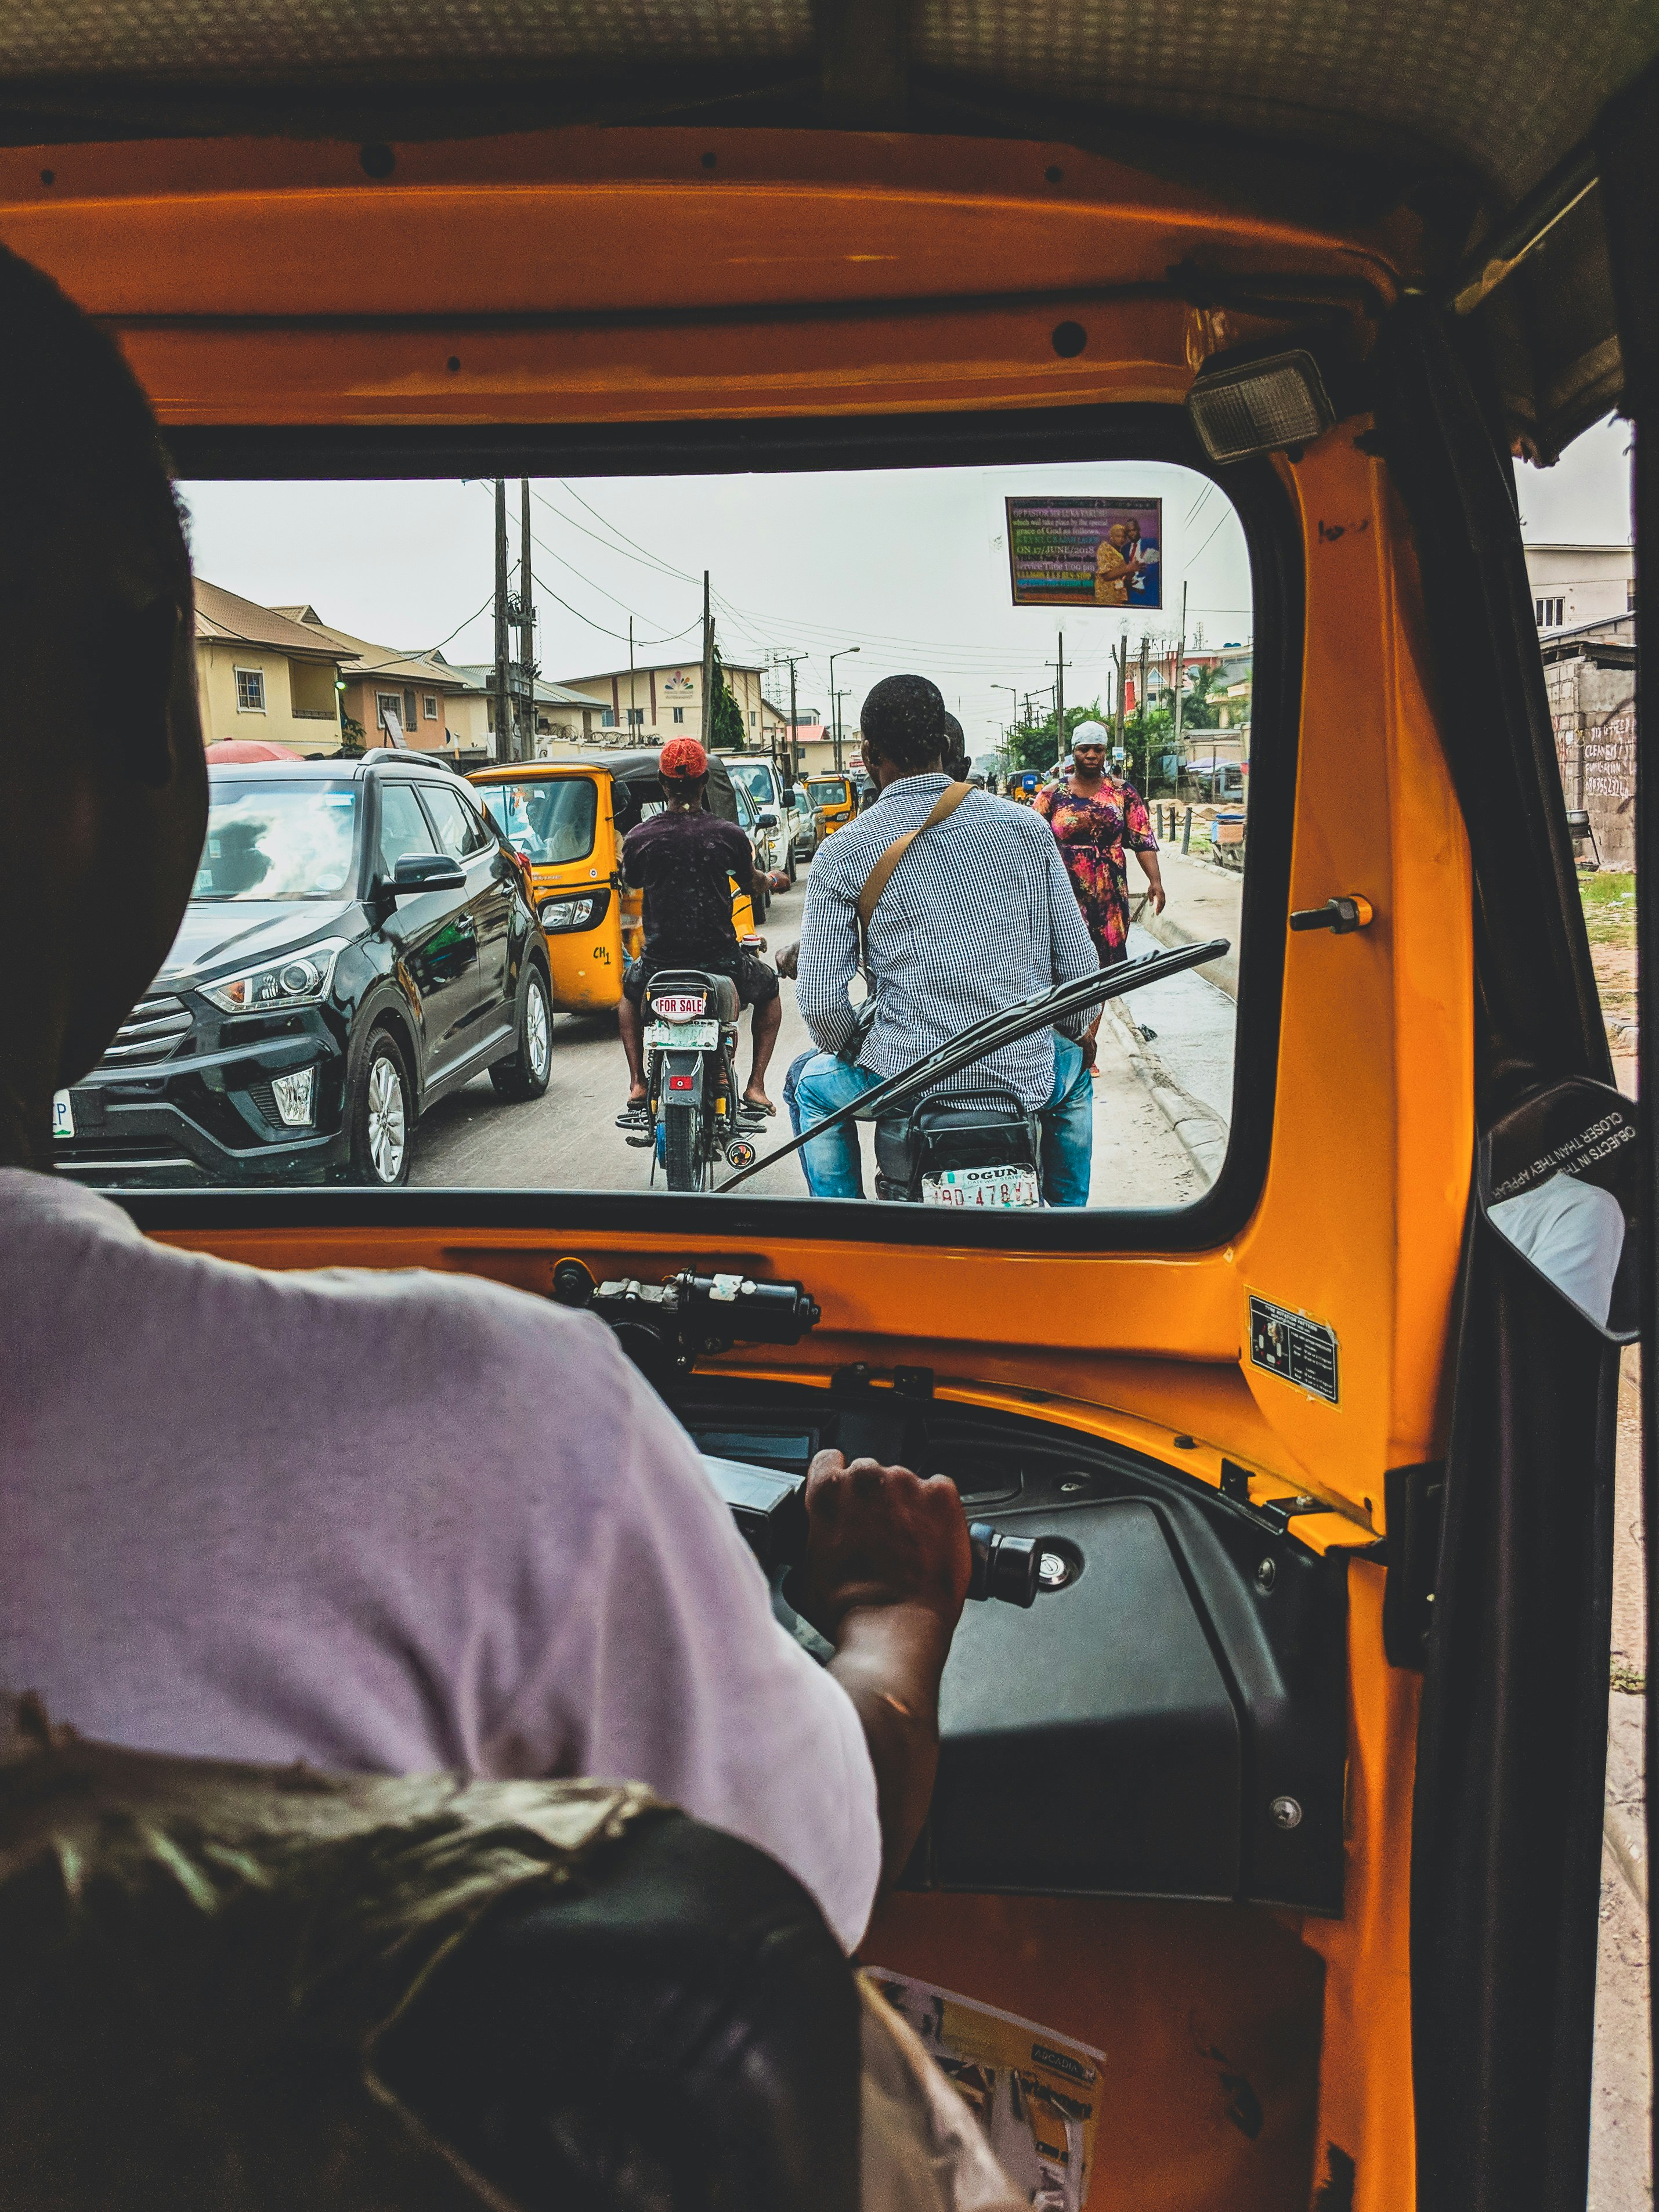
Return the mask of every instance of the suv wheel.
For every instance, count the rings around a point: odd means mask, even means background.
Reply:
[[[498,1096],[512,1101],[532,1100],[544,1096],[550,1084],[552,1057],[551,1009],[548,985],[539,968],[527,961],[519,1009],[515,1052],[491,1066],[489,1075]]]
[[[401,1049],[389,1031],[379,1030],[373,1036],[350,1101],[351,1179],[368,1187],[397,1188],[408,1182],[411,1160],[412,1116],[410,1084]]]

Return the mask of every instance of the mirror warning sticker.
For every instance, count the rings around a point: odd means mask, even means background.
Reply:
[[[1307,1392],[1336,1404],[1339,1399],[1338,1341],[1333,1330],[1326,1325],[1250,1294],[1250,1361]]]

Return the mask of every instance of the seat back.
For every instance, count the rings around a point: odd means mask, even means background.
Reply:
[[[163,2206],[178,2212],[456,2212],[481,2203],[555,2212],[856,2212],[859,2197],[859,2004],[850,1967],[810,1896],[775,1861],[623,1785],[346,1778],[156,1758],[86,1744],[40,1725],[11,1729],[0,1704],[0,2203],[76,2212]]]

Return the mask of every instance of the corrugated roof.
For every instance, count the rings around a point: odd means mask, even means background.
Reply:
[[[389,679],[463,691],[471,687],[456,681],[458,672],[436,656],[417,651],[412,653],[359,639],[322,622],[312,606],[286,607],[276,611],[322,638],[333,642],[358,660],[349,672],[353,678],[383,677]]]
[[[194,580],[195,634],[199,641],[256,644],[301,658],[349,663],[358,656],[356,644],[343,647],[330,634],[319,632],[293,619],[289,613],[262,606],[198,577]]]

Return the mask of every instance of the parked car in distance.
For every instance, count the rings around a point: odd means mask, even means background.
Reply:
[[[415,1124],[434,1100],[486,1070],[502,1098],[532,1099],[546,1091],[551,1068],[551,1010],[545,939],[526,896],[524,874],[462,779],[408,752],[376,750],[362,759],[212,767],[209,827],[187,913],[165,966],[91,1073],[55,1102],[55,1158],[60,1169],[100,1186],[342,1180],[391,1188],[408,1180]]]
[[[721,754],[732,782],[744,789],[755,809],[757,825],[755,841],[763,867],[785,873],[792,883],[796,878],[798,860],[810,859],[814,845],[812,811],[800,787],[788,778],[776,763],[765,754]],[[765,819],[769,814],[775,817],[770,824]]]

